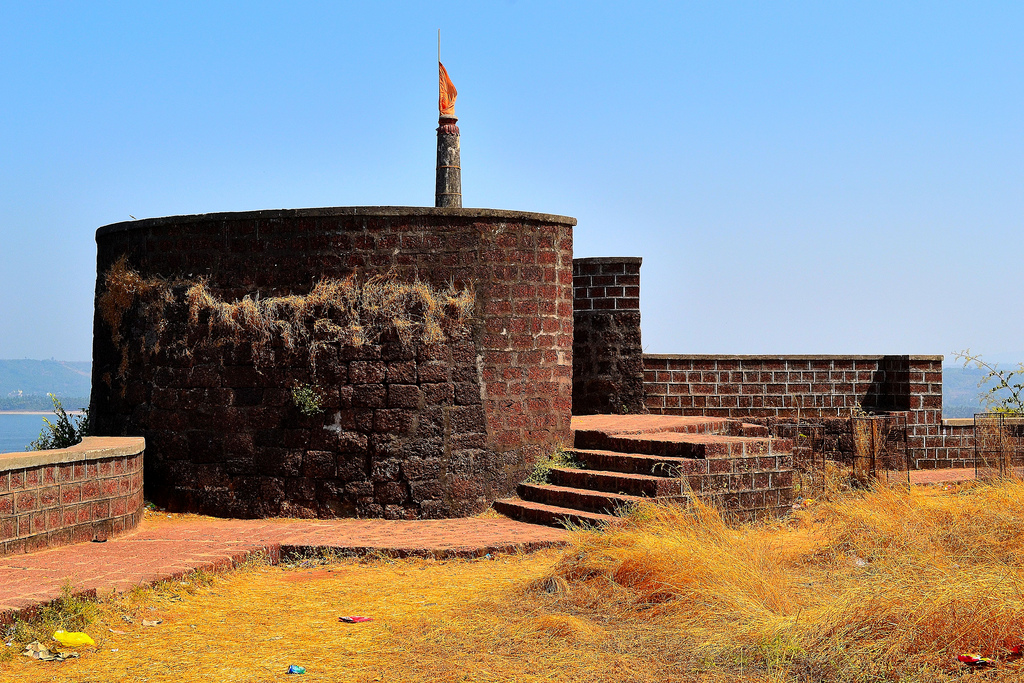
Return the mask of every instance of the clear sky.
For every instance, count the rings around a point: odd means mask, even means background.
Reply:
[[[574,215],[576,256],[642,256],[643,338],[649,353],[948,353],[968,346],[991,357],[1024,359],[1024,305],[1019,293],[1024,192],[1024,3],[856,2],[441,2],[204,3],[0,2],[0,358],[90,359],[96,227],[125,219],[202,212],[343,205],[432,205],[437,114],[436,31],[442,29],[442,59],[459,91],[464,203],[468,205]]]

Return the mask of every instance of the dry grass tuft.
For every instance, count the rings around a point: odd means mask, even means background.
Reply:
[[[44,644],[49,642],[53,633],[58,630],[76,632],[88,627],[96,619],[100,612],[98,605],[93,601],[76,594],[70,584],[64,584],[62,591],[62,596],[39,610],[33,619],[29,621],[16,620],[11,624],[0,628],[4,635],[4,641],[12,643],[9,647],[0,646],[0,663],[11,660],[13,656],[20,653],[26,644],[37,640]]]
[[[140,315],[146,335],[137,335],[140,353],[159,353],[168,327],[168,307],[180,307],[186,312],[187,330],[167,346],[189,356],[196,347],[249,344],[256,367],[271,360],[275,344],[291,352],[301,351],[308,356],[310,367],[315,370],[317,353],[331,345],[358,346],[378,343],[384,334],[393,333],[403,345],[417,340],[426,344],[442,344],[454,329],[462,330],[474,311],[475,293],[471,285],[460,289],[453,284],[440,291],[424,281],[400,282],[393,273],[360,280],[354,274],[344,279],[322,279],[305,295],[291,295],[262,298],[250,295],[229,303],[210,291],[207,279],[173,282],[160,278],[143,278],[129,267],[123,256],[104,275],[105,288],[98,304],[102,319],[110,327],[113,343],[122,351],[121,378],[126,371],[130,349],[122,330],[125,315],[134,310]]]
[[[1008,482],[994,486],[978,485],[953,495],[941,491],[879,486],[867,492],[842,494],[798,514],[790,527],[766,524],[730,527],[714,509],[698,503],[692,511],[651,505],[640,507],[629,520],[603,534],[579,533],[572,553],[567,553],[536,587],[560,578],[569,585],[555,594],[567,610],[609,611],[625,619],[654,619],[675,638],[688,659],[716,669],[746,666],[788,680],[803,671],[816,671],[814,680],[872,680],[874,676],[894,678],[954,668],[956,654],[969,651],[1005,658],[1024,634],[1024,567],[1024,483]],[[1008,661],[1003,666],[1020,674],[1016,664]]]
[[[1014,481],[949,490],[880,488],[837,494],[781,522],[732,526],[715,509],[698,505],[691,510],[647,504],[605,531],[574,529],[566,549],[472,561],[344,559],[283,567],[257,566],[216,578],[187,592],[140,591],[101,605],[104,619],[124,634],[107,633],[99,651],[60,665],[16,660],[8,668],[16,680],[270,681],[278,679],[290,663],[306,666],[309,681],[755,681],[876,682],[1017,681],[1024,670],[1009,654],[1024,626],[1021,555],[1024,549],[1024,483]],[[999,660],[989,672],[968,672],[955,658],[961,652],[978,652]],[[147,629],[136,626],[142,614],[165,618],[163,626]],[[338,624],[340,615],[369,615],[375,621],[356,625]]]
[[[104,291],[98,298],[97,307],[103,320],[111,330],[111,339],[122,354],[118,374],[124,378],[129,360],[129,346],[123,336],[122,325],[124,317],[138,301],[145,302],[142,310],[147,328],[155,333],[152,340],[140,340],[140,343],[150,342],[149,348],[152,353],[159,353],[161,348],[160,342],[167,327],[166,308],[173,303],[171,283],[161,278],[144,279],[127,265],[127,256],[123,255],[104,274]],[[107,374],[108,385],[111,379]]]
[[[303,345],[310,349],[314,361],[317,349],[333,343],[356,347],[376,343],[386,331],[393,331],[403,344],[410,344],[417,336],[425,344],[438,344],[447,340],[443,327],[449,325],[463,325],[473,310],[475,296],[471,287],[460,290],[451,285],[446,291],[435,290],[431,285],[417,280],[411,283],[400,282],[392,275],[371,277],[361,282],[353,275],[341,280],[327,279],[319,281],[306,296],[293,295],[260,299],[247,296],[236,302],[228,303],[211,294],[204,279],[195,283],[186,291],[190,324],[194,327],[206,326],[208,339],[251,344],[255,361],[267,352],[276,337],[290,350]]]

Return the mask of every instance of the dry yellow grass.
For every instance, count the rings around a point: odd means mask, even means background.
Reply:
[[[349,560],[307,569],[257,566],[212,579],[210,586],[169,586],[160,592],[142,591],[101,605],[103,618],[91,627],[99,648],[62,664],[15,661],[2,665],[18,681],[263,681],[279,679],[290,663],[307,667],[309,681],[904,681],[1020,681],[1024,668],[1007,656],[1024,629],[1024,567],[1024,483],[1008,482],[953,490],[880,488],[861,493],[831,493],[788,521],[731,527],[713,510],[642,506],[620,524],[603,532],[576,530],[567,549],[478,561]],[[993,670],[968,673],[955,656],[969,650],[1002,659]],[[372,615],[372,623],[348,625],[337,622],[340,615]],[[139,619],[157,616],[166,621],[155,629],[138,626]]]
[[[315,374],[317,354],[333,344],[356,347],[378,343],[382,335],[392,332],[403,345],[417,340],[425,344],[442,344],[453,334],[466,334],[466,321],[474,314],[475,292],[471,283],[459,289],[452,283],[440,290],[423,281],[401,282],[394,273],[359,279],[354,274],[342,279],[325,278],[317,282],[307,294],[266,297],[255,294],[229,303],[210,291],[207,279],[173,281],[157,277],[145,278],[130,268],[124,255],[104,273],[104,290],[98,300],[98,310],[122,356],[118,375],[123,377],[127,369],[131,343],[120,328],[130,310],[138,316],[144,329],[154,331],[153,339],[135,339],[138,353],[159,353],[163,345],[188,357],[197,347],[249,344],[255,366],[272,360],[273,348],[278,341],[288,352],[302,351]],[[179,338],[165,339],[169,318],[167,309],[179,307],[185,314],[189,328],[177,331]]]

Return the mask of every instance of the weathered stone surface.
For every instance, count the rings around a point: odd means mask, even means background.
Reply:
[[[146,485],[149,498],[176,509],[242,517],[283,515],[320,516],[454,517],[479,511],[495,497],[510,494],[535,459],[570,440],[572,337],[572,219],[537,214],[469,209],[418,209],[388,207],[299,210],[161,218],[108,226],[98,231],[98,295],[107,269],[122,254],[143,277],[208,278],[211,291],[226,300],[305,293],[318,279],[390,273],[409,281],[419,278],[439,287],[473,285],[476,295],[475,314],[462,332],[453,331],[444,344],[402,344],[391,338],[358,347],[329,347],[319,351],[315,370],[280,343],[257,365],[247,342],[195,348],[191,357],[168,351],[175,341],[190,338],[187,312],[168,309],[164,327],[153,330],[136,309],[127,311],[120,331],[126,340],[161,341],[161,353],[149,355],[133,342],[124,377],[120,376],[121,355],[100,315],[94,321],[93,417],[99,434],[147,436]],[[297,382],[321,386],[323,413],[305,417],[294,404],[291,392]]]
[[[462,207],[460,147],[460,134],[456,117],[441,115],[437,131],[437,157],[435,203],[436,207]]]
[[[911,468],[928,469],[973,467],[975,452],[973,422],[957,424],[942,420],[942,356],[914,355],[733,355],[645,354],[645,403],[652,414],[729,417],[770,425],[813,423],[820,452],[850,454],[853,450],[849,416],[859,410],[906,417],[905,440]]]
[[[587,258],[573,260],[574,286],[573,410],[576,415],[596,414],[645,413],[646,409],[644,399],[644,375],[639,303],[639,285],[641,258]]]

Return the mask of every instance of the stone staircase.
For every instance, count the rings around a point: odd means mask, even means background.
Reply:
[[[552,468],[547,484],[522,483],[517,490],[518,498],[494,501],[494,510],[520,521],[546,525],[579,524],[601,524],[615,519],[616,512],[645,499],[684,501],[691,496],[716,504],[734,518],[745,520],[784,513],[792,505],[792,443],[785,439],[770,438],[765,427],[722,418],[635,415],[631,416],[596,415],[573,417],[574,445],[565,452],[575,466]]]

